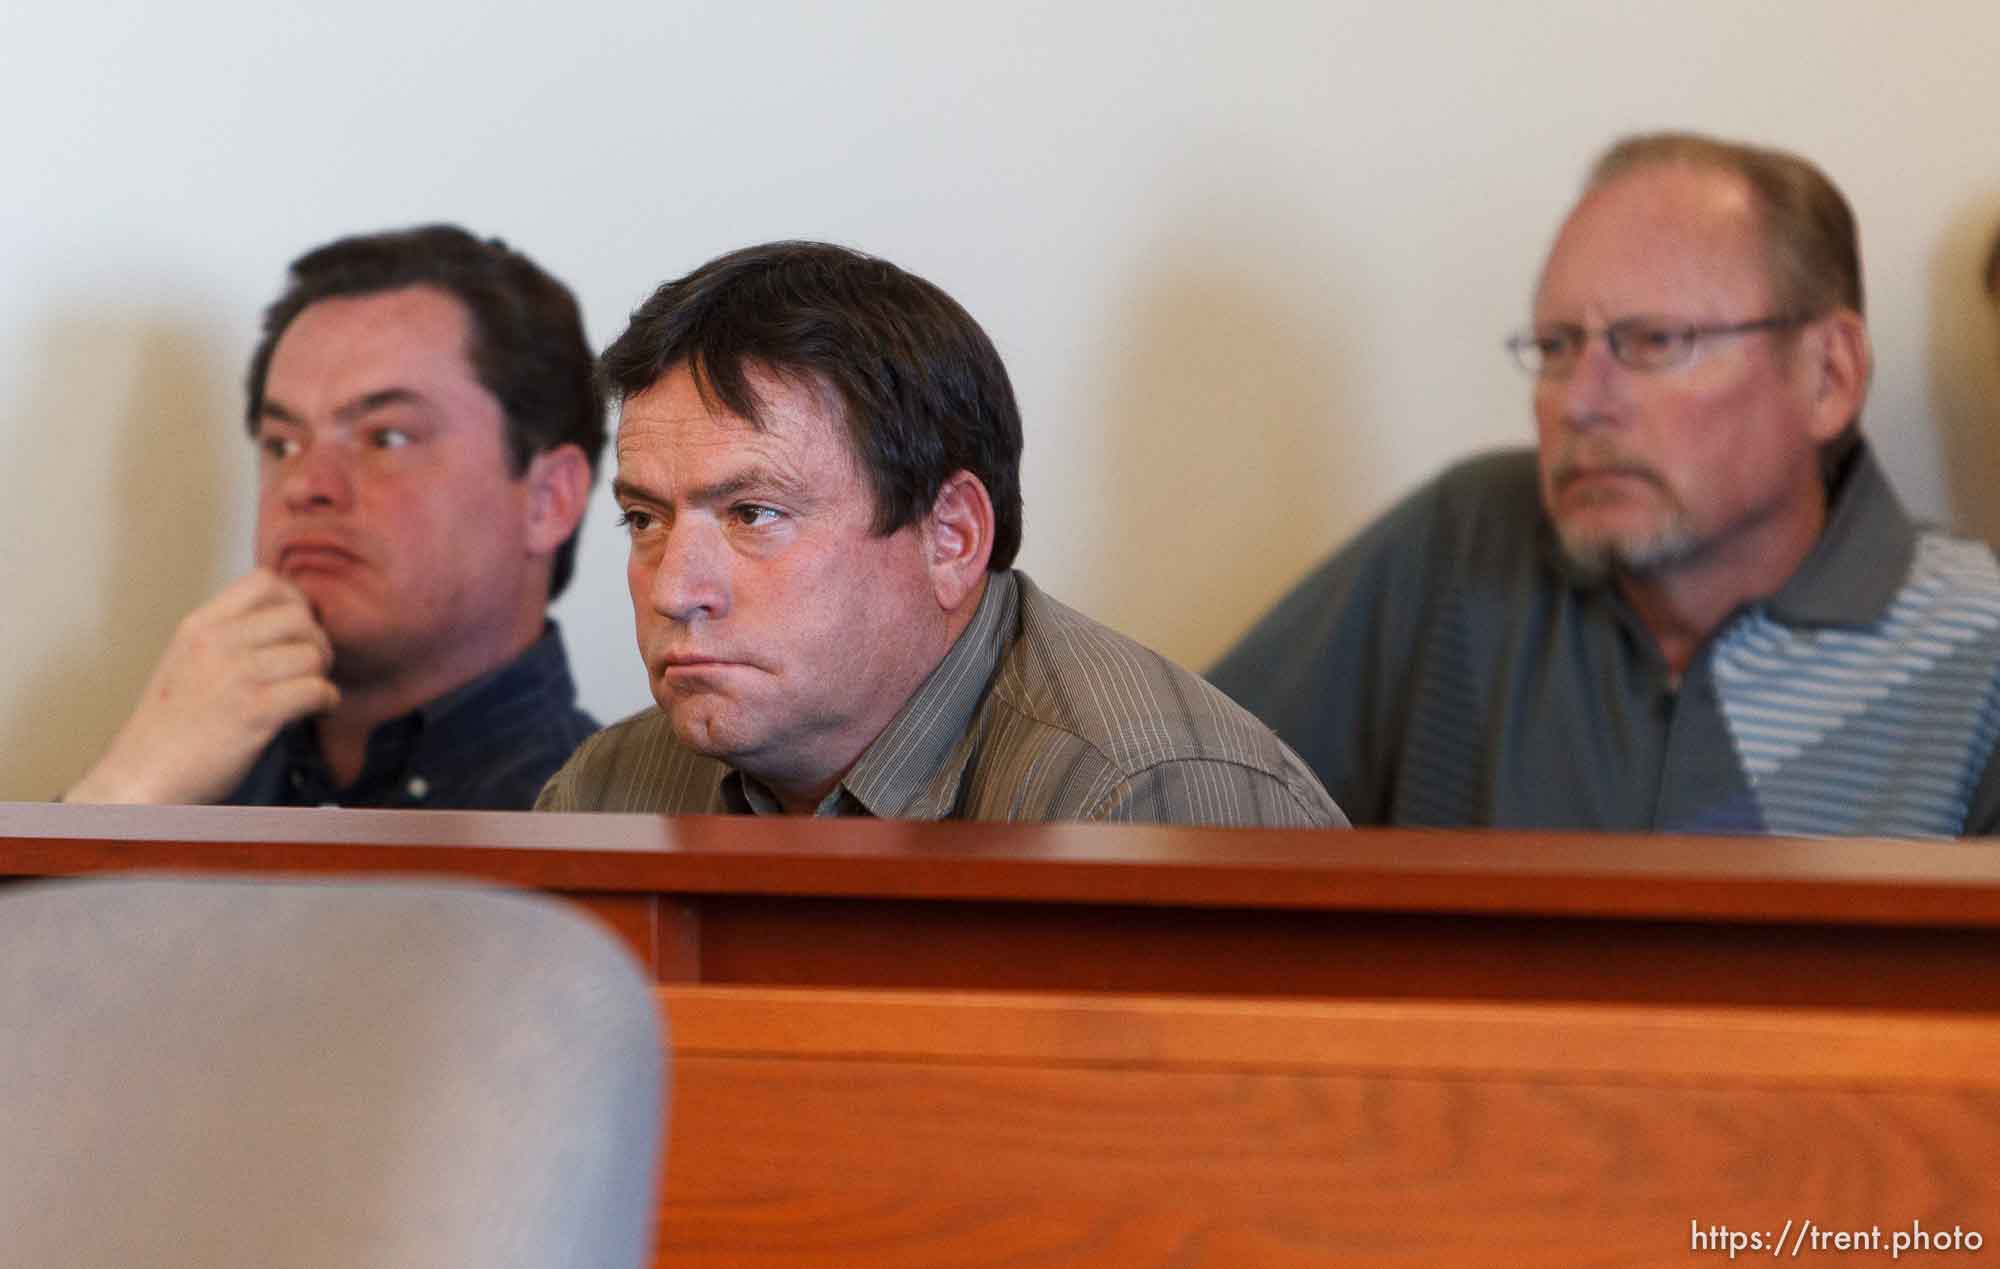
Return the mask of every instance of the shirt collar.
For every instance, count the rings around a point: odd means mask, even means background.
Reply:
[[[1017,627],[1018,583],[1012,571],[987,575],[985,589],[971,622],[920,687],[814,811],[819,816],[864,814],[885,819],[939,820],[953,808],[972,747],[971,724]],[[782,809],[776,797],[758,780],[732,768],[721,780],[723,806],[735,813],[778,814]]]
[[[270,795],[284,805],[381,805],[402,782],[402,774],[423,730],[421,719],[414,711],[377,724],[368,736],[362,769],[350,785],[338,787],[319,747],[316,732],[310,720],[297,720],[286,725],[277,735],[274,750],[278,757],[278,785]]]
[[[1906,578],[1915,551],[1918,529],[1906,513],[1865,441],[1858,441],[1830,479],[1828,518],[1819,538],[1800,567],[1767,604],[1774,618],[1796,625],[1866,625],[1881,618]]]

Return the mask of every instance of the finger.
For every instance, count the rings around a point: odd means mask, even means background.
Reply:
[[[323,625],[317,608],[302,589],[289,580],[274,576],[274,583],[286,597],[282,605],[283,610],[296,616],[297,621],[303,622],[307,634],[320,650],[324,666],[331,668],[335,651]]]
[[[186,615],[177,627],[172,646],[201,655],[233,656],[250,647],[283,635],[286,625],[317,625],[310,608],[297,588],[264,570],[256,570],[233,583],[203,605]]]
[[[339,704],[340,693],[330,680],[317,676],[287,679],[270,685],[260,692],[261,716],[273,734],[284,725],[302,718],[330,711]]]
[[[287,601],[260,609],[236,619],[230,626],[227,646],[246,654],[262,648],[292,643],[306,644],[317,650],[322,666],[330,666],[334,655],[330,639],[306,605]]]
[[[261,685],[274,685],[289,680],[305,678],[325,678],[330,666],[330,658],[320,644],[304,640],[293,640],[257,648],[250,655],[252,681]]]
[[[295,597],[304,604],[304,597],[297,587],[281,578],[269,569],[259,566],[240,576],[196,610],[197,615],[227,621]]]

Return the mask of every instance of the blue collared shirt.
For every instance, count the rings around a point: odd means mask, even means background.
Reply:
[[[561,635],[551,620],[540,638],[516,660],[372,730],[362,772],[350,786],[338,788],[320,752],[314,728],[305,720],[286,726],[269,744],[245,778],[223,801],[227,805],[530,810],[543,784],[598,724],[578,707]]]

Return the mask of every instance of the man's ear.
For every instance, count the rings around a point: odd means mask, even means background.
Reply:
[[[1814,391],[1812,428],[1814,440],[1822,444],[1839,435],[1860,412],[1868,391],[1873,368],[1872,347],[1864,318],[1851,309],[1839,308],[1812,323],[1811,363],[1808,367]]]
[[[586,510],[591,480],[588,460],[578,445],[566,443],[538,453],[531,460],[523,477],[528,493],[528,540],[531,551],[537,554],[552,554],[572,535]]]
[[[945,480],[922,524],[922,544],[938,603],[945,612],[955,611],[971,596],[977,594],[991,556],[994,531],[994,512],[991,498],[983,483],[969,471],[959,470]]]

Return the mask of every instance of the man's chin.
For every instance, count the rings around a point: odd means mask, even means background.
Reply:
[[[330,635],[338,638],[335,631],[351,631],[354,638],[366,638],[366,627],[375,624],[372,613],[376,610],[368,595],[358,590],[348,578],[314,570],[300,570],[281,574],[303,594],[315,618]]]
[[[732,764],[754,748],[748,741],[738,720],[732,717],[726,709],[718,707],[721,703],[705,696],[695,700],[668,697],[657,701],[678,741],[686,748],[705,757]]]
[[[327,612],[315,609],[333,651],[333,665],[330,677],[343,689],[363,687],[395,678],[407,669],[417,655],[407,641],[368,624],[346,619],[338,610]]]
[[[1602,581],[1615,574],[1644,578],[1670,572],[1695,560],[1700,552],[1700,543],[1681,524],[1666,524],[1641,532],[1618,532],[1591,525],[1577,525],[1573,523],[1558,525],[1558,537],[1565,557],[1572,569],[1593,581]]]

